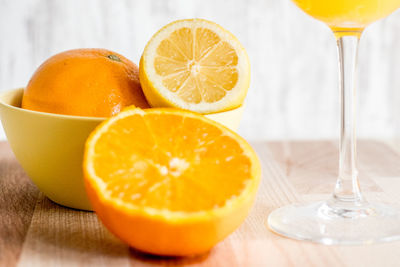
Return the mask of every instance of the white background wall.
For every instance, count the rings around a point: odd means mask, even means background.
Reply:
[[[234,33],[247,49],[252,64],[252,80],[240,133],[248,139],[291,139],[336,138],[338,131],[338,103],[336,49],[333,36],[325,25],[312,19],[303,13],[288,0],[67,0],[0,0],[0,91],[26,85],[33,71],[48,57],[63,50],[82,47],[103,47],[120,53],[137,63],[147,40],[162,26],[176,19],[198,17],[215,21]],[[400,136],[400,11],[391,16],[370,26],[362,38],[359,56],[358,130],[360,136],[378,138]]]

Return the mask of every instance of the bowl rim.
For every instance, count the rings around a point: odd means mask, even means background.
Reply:
[[[0,105],[1,105],[9,109],[12,109],[20,112],[24,112],[32,114],[37,115],[45,116],[53,118],[59,118],[73,120],[78,120],[87,121],[87,120],[100,122],[105,120],[108,118],[104,117],[94,117],[86,116],[68,115],[60,114],[45,112],[30,110],[15,106],[8,103],[4,101],[4,98],[11,95],[18,96],[18,94],[20,94],[20,98],[22,98],[22,94],[25,88],[24,87],[20,87],[20,88],[13,89],[5,91],[0,93]]]
[[[45,116],[53,118],[59,118],[72,120],[93,121],[102,122],[110,117],[97,117],[87,116],[69,115],[53,113],[37,111],[26,109],[20,107],[14,106],[4,101],[4,98],[10,95],[16,95],[20,94],[20,98],[22,98],[23,91],[25,90],[25,86],[13,89],[4,91],[5,92],[0,92],[0,105],[13,110],[20,112],[24,112],[39,116]],[[206,116],[209,115],[215,115],[228,113],[233,111],[237,111],[245,108],[245,102],[243,104],[235,108],[228,110],[220,112],[215,112],[207,114],[201,114]]]

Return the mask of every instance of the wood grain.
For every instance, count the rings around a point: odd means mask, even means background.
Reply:
[[[18,259],[29,227],[34,210],[38,193],[36,188],[26,175],[13,156],[7,143],[1,142],[0,145],[0,262],[2,266],[12,266]]]
[[[263,176],[256,202],[250,214],[241,227],[207,254],[188,258],[169,258],[146,255],[126,246],[108,232],[98,220],[94,213],[69,209],[53,203],[35,188],[18,165],[6,143],[0,143],[0,205],[1,209],[0,234],[0,266],[230,266],[288,266],[325,266],[329,267],[346,266],[379,266],[398,267],[400,262],[400,242],[366,246],[326,246],[287,239],[274,234],[267,229],[266,221],[269,213],[277,207],[297,201],[318,199],[328,197],[335,181],[337,162],[337,143],[329,141],[297,141],[295,142],[255,142],[251,143],[258,153],[262,164]],[[369,200],[383,200],[400,204],[400,167],[400,142],[391,140],[386,142],[368,141],[359,141],[359,166],[362,186]]]

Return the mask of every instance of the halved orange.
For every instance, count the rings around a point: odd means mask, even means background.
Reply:
[[[134,108],[124,111],[104,122],[92,133],[86,143],[84,161],[85,182],[88,194],[94,209],[105,226],[117,236],[134,248],[149,253],[163,255],[191,255],[207,251],[237,228],[245,218],[254,200],[260,179],[260,164],[255,152],[245,140],[235,133],[221,125],[201,115],[177,109],[152,109],[144,110]]]
[[[219,112],[233,109],[242,105],[249,87],[250,79],[250,63],[245,49],[234,35],[216,23],[201,19],[186,19],[173,22],[165,26],[156,33],[146,45],[140,62],[139,71],[141,86],[146,97],[152,107],[177,107],[205,114]]]

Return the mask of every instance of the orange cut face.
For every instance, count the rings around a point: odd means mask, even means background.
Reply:
[[[201,115],[185,111],[172,109],[131,109],[122,112],[99,126],[89,138],[86,145],[84,166],[85,178],[89,196],[96,212],[110,230],[134,247],[152,253],[167,255],[183,255],[197,253],[208,249],[236,228],[245,217],[254,199],[260,177],[260,168],[258,159],[255,153],[245,140],[233,132]],[[180,239],[184,243],[169,245],[161,242],[166,237]],[[199,235],[203,235],[204,243],[198,241]],[[155,240],[160,240],[161,244],[154,244]],[[124,221],[125,227],[117,226]],[[215,232],[216,227],[223,230]]]

